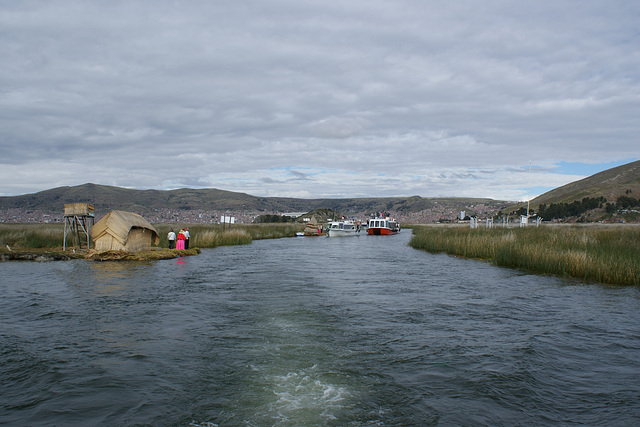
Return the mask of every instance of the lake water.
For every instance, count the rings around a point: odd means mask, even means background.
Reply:
[[[293,426],[450,425],[636,425],[640,417],[640,291],[636,288],[614,288],[528,274],[475,261],[417,251],[409,247],[410,230],[394,236],[363,236],[344,238],[297,238],[257,241],[249,245],[205,250],[198,256],[146,263],[68,261],[44,263],[10,262],[0,263],[0,424],[15,425]]]

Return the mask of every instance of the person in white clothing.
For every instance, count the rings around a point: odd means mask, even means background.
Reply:
[[[189,229],[187,228],[186,227],[184,231],[185,239],[185,249],[189,249],[189,245],[190,237]]]
[[[171,229],[167,237],[169,245],[169,249],[175,249],[176,234],[175,233],[173,229]]]

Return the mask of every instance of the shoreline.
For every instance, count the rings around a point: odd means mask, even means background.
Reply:
[[[180,257],[197,255],[201,253],[200,248],[193,248],[186,250],[177,250],[162,248],[153,248],[149,250],[143,250],[135,252],[117,251],[106,251],[98,252],[94,250],[80,250],[76,251],[73,249],[67,251],[52,249],[25,249],[19,248],[8,251],[6,249],[0,252],[0,262],[9,261],[33,261],[37,262],[66,261],[80,259],[91,261],[145,261],[152,260],[171,259]]]
[[[191,245],[193,249],[182,251],[168,248],[167,234],[170,229],[178,226],[170,224],[160,224],[156,225],[160,238],[159,246],[153,246],[137,252],[109,253],[102,256],[96,256],[92,249],[68,247],[63,251],[61,244],[63,237],[63,230],[60,224],[40,224],[36,225],[24,224],[12,225],[0,224],[0,261],[52,261],[78,259],[84,258],[87,254],[94,259],[111,260],[147,260],[176,258],[182,256],[198,255],[200,249],[247,244],[255,240],[289,237],[295,237],[297,231],[303,229],[301,224],[285,224],[265,225],[259,224],[247,225],[237,224],[232,230],[225,229],[220,225],[188,225],[191,229]]]
[[[39,262],[54,261],[65,261],[75,259],[82,259],[84,255],[77,253],[66,253],[65,251],[45,250],[40,251],[31,249],[18,249],[14,250],[0,252],[0,262],[5,261],[35,261]]]
[[[488,229],[471,229],[464,227],[431,227],[425,226],[415,227],[409,245],[413,248],[433,253],[441,253],[470,259],[485,260],[499,267],[514,268],[536,274],[572,278],[589,282],[617,286],[640,286],[640,259],[637,254],[640,249],[640,227],[636,226],[630,227],[609,226],[605,227],[566,226],[562,227],[531,227],[507,229],[498,228]]]

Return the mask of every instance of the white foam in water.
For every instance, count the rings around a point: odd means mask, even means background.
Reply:
[[[273,376],[271,380],[274,388],[273,392],[278,398],[271,409],[278,414],[278,418],[282,419],[311,420],[316,417],[324,419],[335,419],[334,413],[344,407],[344,402],[353,396],[343,387],[324,382],[318,376],[319,368],[315,365],[309,369],[296,372],[291,372],[283,376]]]

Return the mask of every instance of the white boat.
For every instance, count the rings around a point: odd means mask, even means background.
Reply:
[[[343,220],[339,221],[333,221],[328,223],[326,233],[330,237],[356,236],[360,231],[359,224],[353,221],[349,220]]]

